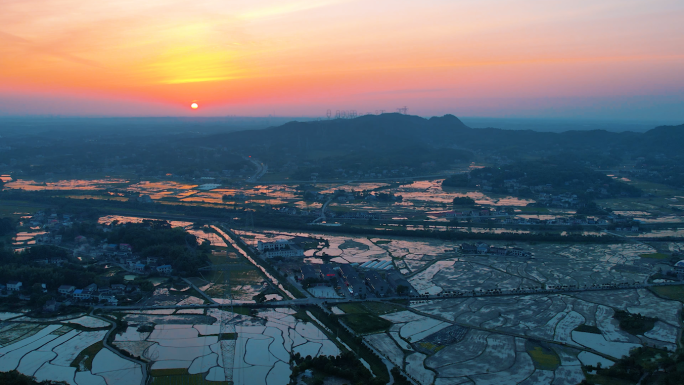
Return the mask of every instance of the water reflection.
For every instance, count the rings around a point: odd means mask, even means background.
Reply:
[[[6,188],[15,189],[19,189],[29,191],[54,190],[103,190],[111,187],[115,185],[125,184],[129,182],[124,179],[108,179],[86,180],[62,180],[55,182],[39,182],[32,180],[26,180],[18,179],[18,180],[10,182],[5,185]]]

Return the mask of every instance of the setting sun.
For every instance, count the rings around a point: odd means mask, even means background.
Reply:
[[[193,109],[197,109],[198,108],[198,104],[193,102],[191,105],[192,110]]]

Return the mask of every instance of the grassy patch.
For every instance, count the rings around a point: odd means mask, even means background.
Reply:
[[[657,259],[669,259],[670,257],[669,255],[661,253],[650,253],[648,254],[640,254],[640,257],[644,258]]]
[[[241,306],[234,306],[232,310],[235,314],[250,316],[252,308]],[[231,311],[230,307],[222,307],[219,309],[226,311]]]
[[[574,331],[589,333],[598,334],[602,334],[600,330],[600,329],[595,326],[591,326],[584,324],[583,324],[574,329]]]
[[[528,340],[526,343],[526,350],[534,362],[535,368],[542,370],[555,370],[559,367],[560,363],[560,359],[556,353],[551,349],[543,346],[539,344]]]
[[[153,369],[149,372],[153,377],[164,376],[178,376],[187,375],[189,374],[187,369],[185,368],[175,368],[171,369]]]
[[[309,311],[318,319],[322,322],[332,331],[331,335],[337,336],[342,341],[354,352],[361,358],[363,358],[371,367],[371,371],[377,376],[389,382],[389,374],[386,367],[381,360],[376,356],[365,346],[360,344],[360,339],[353,335],[345,328],[343,328],[337,320],[344,320],[344,317],[338,317],[333,315],[329,315],[318,308],[314,306],[309,308]],[[339,347],[342,352],[348,351],[345,346],[340,345]],[[324,329],[323,333],[328,333]],[[334,341],[335,339],[331,337],[330,339]]]
[[[374,242],[377,245],[388,244],[392,242],[391,240],[379,240]]]
[[[658,286],[648,288],[657,295],[663,298],[684,302],[684,286]]]
[[[203,377],[203,373],[191,375],[187,373],[187,369],[165,369],[161,370],[152,370],[152,377],[150,383],[154,385],[203,385],[208,383]],[[218,382],[211,381],[211,385],[229,385],[233,382],[222,381]],[[163,372],[167,372],[178,371],[176,370],[185,372],[181,374],[163,374]]]
[[[44,209],[44,207],[39,207],[27,205],[28,206],[16,206],[11,204],[7,205],[2,204],[4,205],[0,205],[0,217],[6,217],[19,218],[24,215],[32,214],[40,210]]]
[[[88,371],[92,370],[92,362],[95,356],[104,346],[102,340],[82,350],[79,354],[72,362],[70,366],[78,368],[82,361],[84,366]]]
[[[441,345],[437,345],[427,342],[419,342],[418,345],[427,350],[428,350],[434,354],[435,353],[443,349],[446,346]]]
[[[388,330],[392,326],[391,322],[370,314],[348,314],[340,317],[350,328],[352,328],[356,333],[365,334],[377,332],[382,332]]]
[[[221,337],[220,340],[237,340],[237,333],[225,333],[220,336]]]
[[[347,314],[361,314],[368,313],[368,309],[364,308],[362,304],[358,303],[344,303],[346,304],[341,304],[337,305],[337,307],[344,311]]]
[[[367,302],[362,305],[372,313],[378,315],[382,315],[396,312],[400,311],[405,310],[403,307],[396,305],[388,303],[380,302]]]

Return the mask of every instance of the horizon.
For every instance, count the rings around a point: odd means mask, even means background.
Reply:
[[[207,133],[218,133],[217,129],[224,128],[228,133],[243,130],[259,130],[269,128],[278,128],[292,122],[317,122],[356,119],[370,116],[391,115],[402,114],[398,112],[387,112],[379,115],[372,114],[359,116],[352,118],[331,118],[311,116],[62,116],[56,115],[0,116],[0,121],[17,122],[34,122],[40,128],[62,122],[75,126],[90,121],[105,125],[109,122],[126,121],[152,125],[166,122],[181,128],[193,123],[192,129],[203,126]],[[585,119],[581,118],[510,117],[494,117],[456,116],[452,113],[439,116],[423,116],[406,114],[407,117],[418,117],[425,120],[450,116],[454,116],[466,126],[473,129],[493,128],[502,130],[548,132],[559,133],[571,131],[604,131],[617,133],[624,132],[643,133],[658,127],[684,127],[684,122],[672,120]]]
[[[325,110],[356,110],[360,113],[409,107],[409,113],[424,116],[454,115],[499,118],[562,118],[684,121],[684,76],[680,70],[684,64],[683,4],[670,0],[626,3],[612,0],[551,4],[537,0],[523,1],[492,0],[486,3],[432,1],[421,3],[380,1],[369,5],[347,0],[277,2],[270,0],[232,3],[230,7],[217,0],[89,3],[78,0],[31,0],[8,2],[0,19],[0,115],[195,116],[325,116]],[[189,107],[194,101],[200,105],[196,111]]]

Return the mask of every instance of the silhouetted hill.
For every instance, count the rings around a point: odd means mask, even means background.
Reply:
[[[665,153],[679,150],[680,144],[684,142],[684,126],[657,127],[645,133],[625,132],[611,132],[603,130],[581,131],[569,131],[561,133],[543,132],[528,130],[505,130],[494,128],[473,129],[468,127],[454,115],[428,118],[391,113],[379,115],[367,115],[352,119],[342,119],[302,122],[290,122],[278,127],[218,134],[196,139],[197,143],[209,146],[220,146],[276,161],[287,159],[318,159],[344,156],[350,161],[355,155],[372,154],[371,158],[382,156],[395,157],[402,154],[407,155],[411,148],[419,150],[442,148],[462,151],[453,154],[455,158],[464,159],[467,152],[497,153],[514,158],[520,156],[547,156],[569,153],[573,156],[590,160],[612,156],[616,158],[626,153],[652,152]]]
[[[393,113],[378,115],[367,115],[352,119],[341,119],[307,122],[290,122],[278,127],[273,127],[261,130],[245,131],[215,135],[201,140],[207,143],[222,143],[227,146],[250,147],[262,148],[273,147],[293,150],[311,150],[316,149],[343,150],[353,149],[365,146],[380,149],[395,149],[416,143],[433,144],[448,139],[454,139],[454,131],[470,129],[453,115],[430,119]]]

